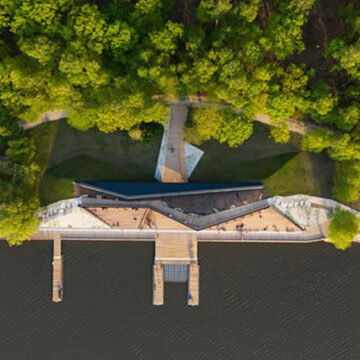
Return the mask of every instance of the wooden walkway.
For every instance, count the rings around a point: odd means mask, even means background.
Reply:
[[[197,245],[196,234],[191,232],[175,233],[169,233],[165,232],[163,233],[159,233],[156,235],[155,246],[155,261],[164,264],[189,264],[193,261],[197,261]]]
[[[164,266],[169,265],[177,265],[188,266],[188,276],[187,280],[188,284],[188,305],[193,306],[199,305],[199,271],[196,233],[160,233],[156,235],[155,246],[155,263],[153,269],[154,284],[153,287],[153,305],[163,305],[164,301]]]
[[[164,303],[164,272],[163,265],[158,263],[156,263],[153,267],[153,305],[163,305]]]
[[[192,306],[196,306],[199,305],[199,265],[195,263],[193,263],[189,265],[189,270],[188,291],[188,305]]]
[[[52,298],[53,302],[58,302],[62,301],[63,297],[63,259],[61,245],[61,234],[55,231],[53,238],[53,279],[52,294]]]

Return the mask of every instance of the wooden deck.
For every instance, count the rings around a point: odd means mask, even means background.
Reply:
[[[156,263],[153,267],[153,305],[163,305],[164,303],[164,274],[163,265],[159,263]]]
[[[193,306],[198,306],[199,304],[199,266],[200,265],[193,263],[189,265],[189,269],[188,290],[188,305]]]
[[[197,250],[197,241],[195,233],[160,233],[156,235],[155,246],[155,261],[157,262],[169,264],[175,264],[177,263],[182,264],[186,263],[189,264],[194,261],[197,261],[198,257]]]
[[[195,233],[159,233],[156,235],[155,246],[154,284],[153,297],[153,305],[163,305],[164,283],[164,266],[169,265],[184,265],[189,267],[188,276],[187,280],[188,284],[188,305],[195,306],[199,304],[199,272],[197,242],[197,238]]]
[[[63,300],[63,259],[61,247],[61,234],[56,232],[55,231],[53,238],[53,279],[52,294],[52,298],[53,302],[59,302]]]

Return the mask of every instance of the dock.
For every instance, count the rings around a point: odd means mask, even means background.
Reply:
[[[163,265],[156,263],[153,267],[153,305],[163,305],[164,303],[164,272]]]
[[[189,269],[188,290],[188,305],[193,306],[198,306],[199,304],[199,265],[194,263],[193,263],[189,265]]]
[[[55,232],[53,236],[53,260],[52,264],[53,268],[53,275],[52,298],[52,302],[61,302],[63,299],[63,264],[62,245],[61,234],[56,232]]]
[[[153,289],[153,305],[164,305],[164,282],[188,282],[188,305],[193,306],[199,305],[199,271],[197,245],[197,241],[196,234],[192,233],[164,233],[157,234],[155,242],[155,259],[153,269],[153,276],[154,280]]]

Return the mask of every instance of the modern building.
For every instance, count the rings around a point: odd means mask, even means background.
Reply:
[[[109,182],[75,182],[74,187],[75,197],[52,204],[42,210],[40,216],[42,221],[38,232],[33,238],[54,238],[54,258],[53,301],[61,301],[63,293],[61,240],[112,241],[150,241],[155,243],[155,252],[153,272],[153,303],[158,306],[164,303],[164,282],[188,282],[188,305],[199,305],[199,279],[198,242],[250,242],[299,243],[326,240],[326,226],[332,214],[337,207],[344,206],[332,200],[302,195],[264,198],[263,186],[259,184],[229,183],[131,183]]]

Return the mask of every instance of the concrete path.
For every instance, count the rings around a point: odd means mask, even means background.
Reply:
[[[242,110],[234,108],[233,106],[227,103],[223,102],[215,102],[208,100],[207,95],[193,95],[189,96],[181,96],[176,99],[172,98],[166,99],[168,98],[163,99],[170,104],[174,104],[191,107],[199,107],[218,106],[221,108],[233,108],[236,113],[241,113]],[[324,125],[315,124],[314,122],[292,118],[285,119],[280,120],[286,123],[289,127],[289,131],[303,135],[308,131],[319,129],[327,130],[330,133],[335,133],[335,131]],[[254,120],[262,123],[266,125],[273,126],[273,122],[267,114],[256,114]]]
[[[26,130],[33,128],[47,122],[56,121],[61,119],[65,119],[67,117],[67,113],[61,110],[53,110],[55,111],[50,111],[46,112],[39,117],[38,121],[37,121],[33,123],[28,123],[22,122],[20,123],[23,129]]]
[[[219,106],[221,108],[226,108],[233,107],[235,112],[242,112],[238,109],[235,109],[232,105],[225,103],[221,103],[209,101],[207,97],[203,95],[193,95],[191,96],[183,96],[173,99],[175,98],[164,99],[172,108],[197,107],[205,107],[215,105]],[[320,125],[309,121],[292,118],[280,120],[289,126],[289,131],[303,135],[305,132],[319,129],[323,129],[333,134],[337,132],[324,125]],[[50,121],[54,121],[66,118],[67,115],[65,111],[56,110],[46,112],[42,115],[37,122],[31,123],[27,123],[21,122],[20,124],[25,130],[30,129],[39,125]],[[256,114],[254,120],[263,123],[263,124],[272,126],[273,122],[267,114]],[[163,97],[157,96],[158,99]]]

